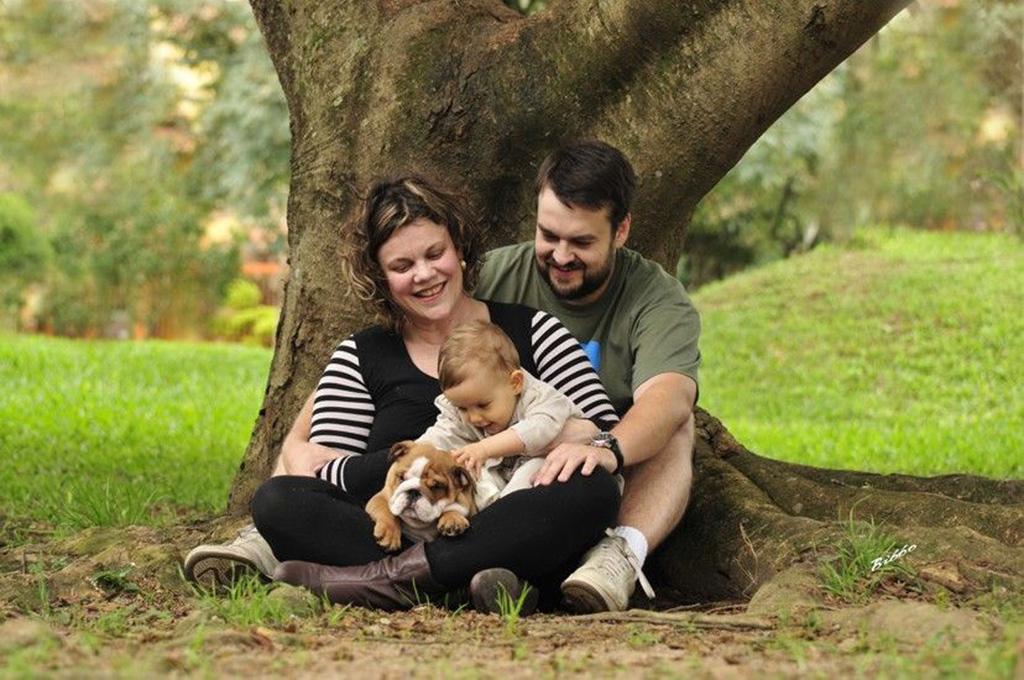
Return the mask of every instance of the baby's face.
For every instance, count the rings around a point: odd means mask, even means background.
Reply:
[[[481,369],[474,372],[463,382],[444,391],[445,396],[457,407],[464,421],[475,427],[482,429],[487,435],[493,435],[507,429],[517,404],[522,388],[523,377],[520,369],[509,373],[491,369]]]

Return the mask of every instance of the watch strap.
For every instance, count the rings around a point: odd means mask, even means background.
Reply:
[[[620,474],[624,467],[624,457],[622,453],[616,437],[612,434],[608,432],[601,432],[591,440],[591,445],[594,446],[609,449],[613,454],[616,461],[616,467],[612,472],[613,475]]]

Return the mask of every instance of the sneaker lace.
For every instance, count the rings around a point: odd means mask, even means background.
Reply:
[[[622,558],[624,558],[632,573],[629,575],[638,580],[646,596],[650,599],[654,599],[656,595],[649,581],[643,572],[639,560],[630,548],[625,540],[611,529],[607,529],[605,534],[618,540],[602,542],[599,547],[604,567],[618,576],[622,576]]]

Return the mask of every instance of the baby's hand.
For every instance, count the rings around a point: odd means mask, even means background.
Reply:
[[[451,452],[457,462],[465,467],[472,473],[475,478],[479,478],[479,473],[483,463],[491,457],[486,447],[479,444],[481,443],[473,443]]]

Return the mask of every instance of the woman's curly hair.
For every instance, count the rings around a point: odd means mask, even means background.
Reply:
[[[425,219],[447,228],[450,237],[465,264],[463,275],[463,289],[468,294],[472,293],[478,280],[483,254],[482,233],[466,198],[421,175],[409,174],[377,182],[372,186],[355,219],[343,232],[343,266],[353,293],[364,301],[372,303],[379,321],[400,332],[404,321],[403,312],[391,297],[385,274],[378,261],[379,250],[397,230],[419,219]]]

